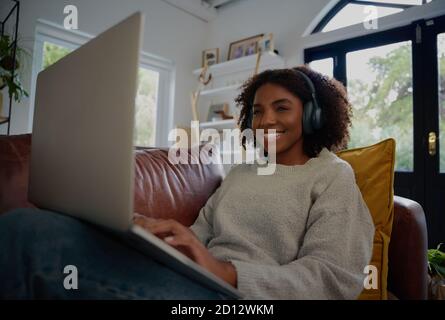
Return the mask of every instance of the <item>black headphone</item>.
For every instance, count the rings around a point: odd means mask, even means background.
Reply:
[[[311,99],[304,104],[303,109],[303,117],[302,122],[303,126],[303,130],[305,134],[311,134],[323,127],[324,121],[324,117],[321,106],[318,102],[316,94],[315,86],[308,76],[303,72],[295,68],[293,68],[304,80],[307,84],[310,90],[311,95]],[[247,122],[247,128],[253,129],[253,111],[250,107],[248,111]]]

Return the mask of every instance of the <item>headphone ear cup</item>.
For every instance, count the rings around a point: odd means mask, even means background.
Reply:
[[[314,111],[314,128],[317,130],[321,129],[322,125],[323,127],[322,109],[320,108],[316,108]]]
[[[314,105],[313,115],[312,124],[314,129],[317,130],[321,129],[321,128],[323,125],[323,114],[322,109],[319,105],[315,97],[313,101]]]
[[[303,132],[306,134],[312,134],[313,132],[312,119],[313,109],[313,105],[312,101],[309,101],[305,103],[303,109]]]

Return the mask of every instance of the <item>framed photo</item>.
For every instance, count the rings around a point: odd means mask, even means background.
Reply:
[[[231,60],[258,53],[258,41],[262,39],[264,35],[265,34],[260,34],[255,36],[244,39],[234,42],[230,44],[228,56],[228,60]]]
[[[258,41],[259,50],[261,50],[261,52],[267,52],[269,51],[274,52],[274,47],[273,34],[271,33],[262,38],[262,39]]]
[[[219,48],[214,48],[212,49],[208,49],[203,51],[202,56],[202,67],[204,67],[207,63],[207,66],[210,66],[219,63]]]

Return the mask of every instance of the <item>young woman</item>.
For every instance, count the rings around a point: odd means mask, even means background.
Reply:
[[[156,220],[135,214],[135,222],[151,232],[236,288],[248,299],[355,299],[363,289],[364,269],[371,257],[374,232],[374,226],[369,212],[358,188],[351,167],[332,152],[345,147],[348,138],[351,110],[344,87],[338,82],[302,66],[297,68],[267,71],[257,75],[245,83],[237,102],[242,107],[239,122],[241,130],[262,128],[265,132],[264,149],[267,153],[273,138],[276,146],[276,171],[270,175],[257,175],[259,163],[235,165],[201,210],[195,223],[188,228],[173,220]],[[18,212],[0,216],[0,282],[4,284],[0,290],[0,297],[36,297],[39,293],[44,296],[110,298],[108,297],[171,299],[180,298],[216,299],[222,297],[119,244],[91,227],[73,219],[50,213]],[[83,272],[84,289],[75,293],[60,290],[60,266],[70,260]],[[60,241],[45,242],[44,232],[59,233]],[[25,258],[32,261],[31,268],[25,266]],[[43,259],[44,252],[48,252],[50,258]],[[112,266],[118,260],[120,266]],[[244,145],[249,141],[243,138]]]

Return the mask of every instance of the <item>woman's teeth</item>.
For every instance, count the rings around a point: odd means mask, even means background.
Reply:
[[[285,132],[277,132],[275,133],[271,133],[265,134],[266,139],[270,140],[274,139],[276,140],[280,138]]]

